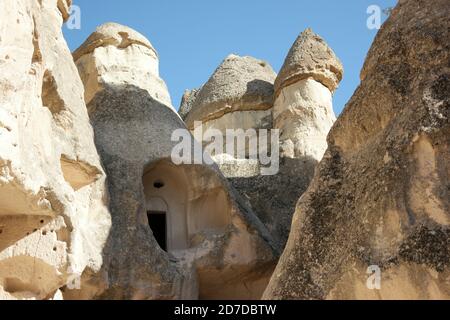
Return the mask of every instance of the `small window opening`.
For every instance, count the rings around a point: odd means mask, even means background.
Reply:
[[[153,185],[155,188],[160,189],[164,187],[164,182],[163,182],[159,180],[158,180],[156,181],[155,181]]]

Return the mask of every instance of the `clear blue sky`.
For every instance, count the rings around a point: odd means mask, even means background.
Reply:
[[[378,30],[369,30],[366,25],[368,15],[366,11],[369,5],[379,5],[382,9],[394,6],[397,0],[347,0],[343,1],[327,0],[228,0],[224,1],[208,0],[129,0],[125,1],[111,0],[73,0],[74,4],[81,8],[81,30],[69,30],[64,26],[64,34],[71,50],[76,49],[98,25],[108,22],[116,22],[132,27],[146,36],[151,42],[160,55],[160,75],[167,83],[175,108],[178,108],[184,90],[201,86],[228,54],[249,55],[265,60],[278,72],[290,47],[297,37],[305,28],[310,27],[325,39],[342,61],[345,69],[344,79],[334,98],[334,110],[339,114],[359,84],[359,74],[368,50]]]

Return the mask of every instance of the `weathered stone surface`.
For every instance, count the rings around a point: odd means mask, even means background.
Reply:
[[[279,248],[283,248],[288,238],[292,217],[295,210],[295,205],[299,197],[306,189],[312,178],[318,157],[312,157],[310,153],[298,153],[289,157],[284,156],[279,161],[279,171],[269,176],[261,175],[262,166],[257,159],[248,159],[249,153],[246,144],[245,157],[240,159],[235,152],[229,154],[224,146],[224,154],[212,154],[213,159],[218,163],[220,170],[253,209],[274,238]],[[260,65],[261,60],[249,57],[242,58],[231,54],[218,68],[200,92],[196,94],[194,102],[189,98],[194,110],[205,110],[212,106],[210,101],[214,101],[214,107],[218,110],[222,110],[210,118],[203,120],[201,129],[204,133],[211,129],[222,131],[224,144],[226,143],[226,130],[230,129],[249,130],[258,130],[262,129],[271,130],[274,126],[272,117],[279,115],[271,104],[273,100],[273,72],[267,79],[267,70],[273,70],[265,63],[263,69]],[[307,101],[312,114],[321,113],[315,110],[321,108],[319,99],[313,99],[318,94],[307,92],[303,94],[304,100],[299,101],[295,100],[296,96],[291,97],[291,101],[284,97],[277,102],[280,115],[279,122],[283,124],[283,128],[292,128],[300,123],[306,124],[303,118],[299,120],[294,115],[288,118],[289,103],[304,106],[301,102]],[[262,83],[260,78],[264,78],[264,86],[259,87],[259,95],[243,95],[236,92],[245,92],[244,88],[251,87],[255,84]],[[203,113],[191,111],[189,115],[189,123],[202,120]],[[309,125],[321,128],[321,119],[308,117]],[[331,107],[331,94],[327,88],[316,82],[328,92],[329,100],[328,111]],[[251,109],[247,106],[257,106],[261,104],[261,100],[265,101],[263,109],[255,108]],[[297,130],[302,138],[307,137],[307,131]],[[326,133],[321,135],[321,143],[326,145]],[[317,140],[307,145],[314,149]],[[220,88],[229,88],[222,92]],[[324,124],[330,128],[331,124]],[[211,141],[204,141],[205,145]],[[288,90],[286,95],[291,94]],[[231,110],[230,105],[234,106]]]
[[[239,298],[256,299],[261,297],[276,262],[278,254],[274,242],[264,226],[228,184],[216,166],[196,165],[175,165],[171,160],[171,153],[177,142],[170,141],[172,134],[176,129],[189,132],[177,113],[150,94],[145,86],[141,88],[138,83],[118,85],[115,80],[110,83],[104,82],[100,90],[94,85],[93,97],[87,106],[94,127],[96,140],[108,178],[109,191],[111,195],[112,230],[104,255],[105,262],[103,272],[107,280],[103,291],[97,294],[97,298],[131,299],[224,298]],[[165,242],[158,236],[164,229],[149,226],[155,214],[162,214],[167,224]],[[82,64],[90,64],[96,58],[98,47],[91,54],[82,56]],[[131,59],[119,61],[117,67],[134,68]],[[86,89],[90,90],[91,82],[85,82]],[[79,72],[83,73],[85,69],[81,67]],[[104,79],[110,79],[106,72]]]
[[[449,18],[450,8],[447,1],[401,0],[379,32],[369,53],[361,74],[361,84],[332,129],[328,138],[329,147],[308,190],[299,200],[288,244],[263,297],[273,299],[450,299],[450,286],[448,280],[450,273],[450,200],[448,183],[450,178],[449,71]],[[381,290],[369,290],[365,283],[369,276],[366,271],[371,264],[381,268]]]
[[[276,242],[278,247],[282,250],[287,242],[295,209],[296,204],[299,198],[307,188],[312,179],[317,161],[305,157],[296,159],[290,158],[280,158],[279,171],[276,175],[261,175],[258,167],[246,175],[243,168],[248,168],[249,159],[241,162],[233,162],[229,166],[227,162],[220,165],[221,170],[236,189],[249,204],[258,217],[264,224]]]
[[[184,96],[180,111],[185,115],[185,119],[189,129],[193,131],[195,122],[200,123],[202,132],[206,134],[211,128],[222,133],[224,145],[223,151],[226,153],[227,129],[233,129],[247,130],[252,129],[270,129],[272,125],[272,114],[273,84],[276,75],[270,65],[263,61],[249,56],[242,57],[231,54],[221,64],[202,88],[198,90],[190,91]],[[236,159],[235,151],[229,154],[211,154],[215,159],[244,160],[246,159]],[[236,166],[245,165],[242,160]],[[250,153],[246,146],[245,154]],[[189,112],[185,112],[186,108],[190,108]],[[206,137],[198,137],[202,139]]]
[[[322,38],[313,33],[311,29],[307,29],[298,38],[289,52],[283,67],[275,82],[276,94],[273,111],[274,127],[280,130],[281,156],[290,158],[309,157],[320,161],[327,147],[326,137],[336,118],[332,106],[332,93],[342,78],[343,68],[338,59]],[[326,85],[332,82],[333,87]]]
[[[221,170],[237,190],[243,194],[255,211],[271,232],[280,247],[284,247],[290,228],[292,215],[298,198],[306,189],[313,175],[315,166],[322,157],[327,147],[326,137],[335,119],[332,104],[332,93],[329,88],[317,81],[328,77],[330,81],[339,82],[342,77],[343,70],[339,61],[323,40],[308,28],[297,40],[287,56],[282,72],[275,81],[281,89],[278,96],[274,95],[273,85],[274,81],[270,66],[255,58],[230,55],[215,72],[203,88],[196,95],[193,102],[190,96],[191,110],[185,120],[191,129],[195,121],[202,121],[202,132],[212,129],[221,130],[226,143],[226,129],[256,129],[280,129],[280,172],[268,177],[260,174],[261,166],[252,160],[236,158],[236,154],[214,154],[213,159],[217,161]],[[307,63],[312,64],[312,54],[316,55],[320,62],[315,67],[314,72],[305,73]],[[329,63],[339,69],[339,77],[329,71]],[[250,95],[245,89],[255,85],[255,94]],[[245,149],[246,158],[250,153]]]
[[[291,48],[281,69],[275,82],[275,96],[278,96],[283,88],[304,79],[311,78],[321,83],[328,88],[331,92],[335,91],[343,76],[343,68],[341,63],[332,50],[321,37],[308,28],[299,36]]]
[[[62,15],[63,21],[69,20],[68,19],[70,15],[70,8],[72,4],[72,0],[58,0],[57,2],[57,6],[60,11]]]
[[[93,273],[98,272],[102,264],[102,250],[108,235],[110,224],[110,217],[106,206],[105,177],[94,142],[93,132],[83,99],[83,86],[61,31],[63,19],[67,17],[70,1],[44,0],[0,1],[0,299],[46,299],[60,293],[59,289],[79,278],[80,274]]]
[[[77,63],[83,82],[88,84],[85,89],[85,99],[88,104],[95,94],[102,88],[105,83],[118,85],[127,84],[134,85],[143,88],[148,91],[153,98],[172,108],[170,96],[166,84],[159,76],[159,59],[156,51],[148,40],[142,35],[134,30],[116,23],[107,23],[98,27],[94,33],[73,53],[74,59]]]
[[[186,124],[192,130],[194,121],[200,121],[205,122],[220,118],[225,114],[237,111],[245,111],[266,110],[271,108],[273,104],[273,85],[276,75],[272,68],[264,61],[256,59],[252,57],[242,57],[232,54],[230,54],[217,69],[206,84],[202,87],[196,98],[191,110],[186,118]]]

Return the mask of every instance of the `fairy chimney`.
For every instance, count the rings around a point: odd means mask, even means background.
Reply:
[[[332,106],[332,96],[343,76],[343,68],[341,63],[334,53],[320,36],[316,35],[311,29],[306,29],[297,39],[290,50],[275,83],[275,99],[273,111],[274,127],[280,129],[281,141],[281,156],[293,158],[304,157],[320,160],[327,148],[326,137],[336,118]]]
[[[76,63],[83,81],[86,84],[85,99],[88,104],[93,97],[105,84],[112,85],[128,84],[135,85],[148,91],[153,98],[168,106],[172,106],[170,96],[166,85],[159,75],[159,60],[157,52],[149,41],[141,34],[131,28],[114,23],[107,23],[98,27],[78,49],[72,54]]]
[[[276,262],[278,253],[269,234],[263,225],[229,185],[216,166],[204,164],[175,164],[171,155],[178,143],[172,140],[173,132],[182,132],[195,143],[184,123],[171,106],[162,102],[148,86],[148,82],[138,82],[128,81],[133,77],[143,79],[150,73],[143,67],[140,58],[142,53],[138,48],[127,50],[127,46],[135,47],[133,40],[135,32],[127,27],[114,24],[107,24],[99,28],[74,55],[87,91],[93,93],[88,105],[89,114],[95,130],[96,141],[108,178],[109,191],[111,195],[112,232],[104,253],[105,261],[103,270],[108,281],[106,288],[96,298],[133,299],[193,299],[240,298],[251,299],[260,298]],[[103,34],[118,34],[128,41],[109,43],[106,48],[97,40],[100,29]],[[96,70],[102,70],[102,78],[90,78],[87,66],[93,65]],[[148,44],[143,48],[147,52],[149,41],[141,37],[138,42]],[[115,61],[115,68],[109,69],[110,61]],[[91,83],[95,80],[103,84]],[[119,75],[116,70],[123,70]]]

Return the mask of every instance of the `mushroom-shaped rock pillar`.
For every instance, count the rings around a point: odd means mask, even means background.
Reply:
[[[274,127],[280,129],[281,156],[290,158],[309,157],[320,161],[327,147],[326,137],[336,119],[332,106],[332,96],[343,76],[343,68],[341,63],[334,53],[320,36],[314,33],[311,29],[306,29],[297,39],[290,50],[282,68],[275,82],[275,99],[273,111]]]
[[[257,150],[250,150],[248,145],[239,146],[235,149],[230,149],[231,142],[226,146],[227,142],[234,140],[235,130],[246,131],[250,129],[255,131],[255,135],[249,137],[250,140],[256,140],[259,129],[268,129],[272,128],[273,84],[277,75],[267,62],[248,56],[242,57],[231,53],[223,61],[199,91],[194,91],[194,95],[190,94],[185,95],[181,110],[189,129],[193,130],[196,122],[201,124],[205,139],[204,143],[209,143],[208,129],[214,129],[220,131],[223,136],[224,147],[221,154],[216,150],[211,154],[221,167],[222,172],[228,177],[245,175],[250,176],[259,175],[260,171],[259,164],[255,160],[248,161],[250,154],[256,154]],[[191,109],[185,116],[187,105]]]

